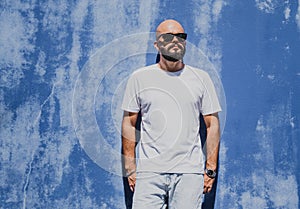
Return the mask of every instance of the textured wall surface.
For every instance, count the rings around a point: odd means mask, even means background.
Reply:
[[[120,104],[126,80],[131,72],[138,68],[155,62],[156,52],[153,46],[155,27],[164,19],[174,18],[183,24],[188,34],[188,49],[185,62],[202,68],[210,73],[215,83],[224,110],[221,114],[222,136],[218,184],[216,195],[215,208],[227,209],[254,208],[299,208],[300,184],[300,78],[300,0],[254,0],[250,1],[230,0],[193,0],[189,1],[169,0],[57,0],[32,1],[14,0],[1,0],[0,7],[0,208],[125,208],[121,171],[120,144],[120,123],[122,115]]]

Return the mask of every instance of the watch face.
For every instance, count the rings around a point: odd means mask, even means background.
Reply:
[[[212,170],[207,170],[207,175],[212,176],[214,173]]]
[[[212,170],[208,170],[207,168],[206,173],[210,178],[215,178],[216,174],[217,173]]]

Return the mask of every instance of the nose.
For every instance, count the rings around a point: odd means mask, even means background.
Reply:
[[[174,36],[172,40],[172,42],[177,44],[178,43],[183,43],[186,41],[180,37],[176,36]]]
[[[177,42],[176,43],[180,42],[179,37],[175,36],[173,38],[173,42]]]

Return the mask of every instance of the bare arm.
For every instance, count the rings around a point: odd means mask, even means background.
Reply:
[[[207,130],[206,149],[206,156],[207,154],[206,163],[206,168],[212,170],[216,171],[217,169],[218,157],[219,153],[220,135],[220,127],[219,122],[218,113],[208,115],[204,116],[204,120],[206,125]],[[205,173],[204,178],[204,193],[207,193],[211,191],[213,184],[215,179],[211,178],[209,178]]]
[[[124,157],[124,164],[125,174],[128,178],[129,185],[132,191],[134,191],[135,181],[136,161],[135,156],[136,136],[136,129],[135,127],[138,115],[138,113],[133,113],[124,111],[123,119],[122,124],[122,150]]]

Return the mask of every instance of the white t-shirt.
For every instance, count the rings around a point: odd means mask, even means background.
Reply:
[[[128,80],[122,104],[122,109],[129,112],[137,112],[141,111],[142,122],[141,123],[141,138],[138,147],[138,155],[137,172],[144,172],[175,173],[203,173],[203,154],[199,132],[200,126],[200,113],[205,115],[221,111],[221,108],[215,90],[214,86],[208,74],[201,70],[186,65],[182,70],[175,72],[170,72],[160,69],[158,65],[154,64],[140,69],[134,72]]]

